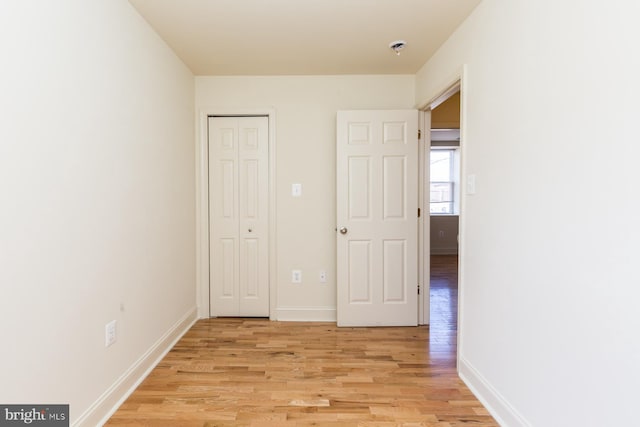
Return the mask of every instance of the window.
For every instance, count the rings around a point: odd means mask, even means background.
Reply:
[[[457,166],[457,150],[453,148],[432,148],[430,152],[430,213],[437,215],[450,215],[457,214],[456,176]]]

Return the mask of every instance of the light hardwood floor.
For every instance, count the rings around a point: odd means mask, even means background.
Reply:
[[[218,318],[198,321],[170,352],[108,422],[108,426],[260,427],[291,426],[424,426],[443,427],[476,426],[498,426],[457,376],[455,366],[456,343],[457,291],[455,280],[455,257],[432,257],[432,331],[427,327],[403,328],[337,328],[334,323],[289,323],[255,319]]]

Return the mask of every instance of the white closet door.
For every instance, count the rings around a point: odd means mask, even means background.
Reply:
[[[209,188],[210,244],[210,316],[269,316],[268,224],[268,117],[210,117],[209,122]]]

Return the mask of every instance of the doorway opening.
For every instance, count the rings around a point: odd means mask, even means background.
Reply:
[[[444,351],[455,352],[457,343],[458,293],[458,241],[460,201],[460,92],[458,91],[431,110],[431,134],[429,171],[430,179],[430,301],[430,349],[437,352]]]
[[[425,316],[430,326],[430,353],[435,356],[441,354],[444,358],[457,355],[458,333],[458,257],[461,196],[461,156],[460,133],[461,111],[460,81],[427,106],[424,123],[427,135],[424,153],[425,172],[423,176],[424,200],[425,209],[429,214],[425,221],[425,231],[424,240],[428,239],[429,253],[425,253],[424,263],[427,267],[425,273],[427,277],[428,309]]]

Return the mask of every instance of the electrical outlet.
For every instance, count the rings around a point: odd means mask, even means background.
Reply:
[[[302,283],[302,275],[301,270],[292,270],[292,277],[291,282],[294,283]]]
[[[326,283],[327,279],[326,275],[326,271],[325,270],[321,270],[319,273],[319,282],[322,283]]]
[[[105,325],[105,347],[107,347],[115,343],[116,339],[116,320],[113,320]]]

